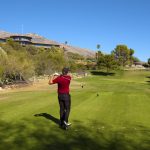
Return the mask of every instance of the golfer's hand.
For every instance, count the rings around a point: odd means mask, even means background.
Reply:
[[[59,74],[58,73],[54,73],[53,76],[59,76]]]

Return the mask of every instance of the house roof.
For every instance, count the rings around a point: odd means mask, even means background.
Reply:
[[[61,45],[59,43],[51,40],[49,40],[43,37],[36,34],[29,33],[25,35],[30,36],[32,37],[31,42],[34,43],[44,44],[57,45]]]
[[[141,65],[145,64],[145,62],[134,62],[135,65]]]
[[[26,35],[20,34],[14,34],[9,37],[22,37],[30,39],[32,39],[32,37]]]

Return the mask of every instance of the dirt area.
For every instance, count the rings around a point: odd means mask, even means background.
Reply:
[[[15,88],[9,88],[11,87],[4,89],[1,88],[0,90],[0,93],[14,92],[21,91],[38,91],[45,90],[56,91],[57,89],[57,85],[49,85],[48,83],[48,79],[43,79],[39,80],[31,84],[19,86],[18,88],[13,87]],[[74,89],[80,86],[81,86],[81,84],[73,79],[72,78],[71,87],[73,89]]]

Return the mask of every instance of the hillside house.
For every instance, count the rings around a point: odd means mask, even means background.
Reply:
[[[0,35],[0,43],[5,43],[9,38],[10,40],[10,38],[24,46],[28,45],[37,46],[35,47],[40,47],[49,48],[53,46],[58,47],[60,47],[60,44],[54,41],[51,41],[44,38],[40,36],[33,34],[28,34],[30,35],[26,34],[25,35],[19,34],[11,34],[13,35],[9,34],[11,35]]]

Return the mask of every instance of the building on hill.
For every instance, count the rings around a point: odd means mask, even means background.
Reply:
[[[37,34],[32,33],[24,34],[15,34],[7,32],[0,30],[0,43],[4,43],[8,40],[7,39],[11,38],[15,41],[18,42],[24,46],[28,45],[37,46],[35,47],[40,47],[49,48],[53,46],[60,48],[62,48],[64,51],[64,53],[70,52],[74,53],[78,53],[78,54],[88,58],[94,58],[95,56],[95,52],[91,50],[84,48],[77,47],[65,44],[62,44],[52,40],[47,39],[44,37],[40,36]]]
[[[143,62],[139,61],[140,62],[134,62],[133,65],[138,66],[142,66],[147,62]]]
[[[60,45],[59,43],[55,41],[49,40],[43,37],[38,35],[39,34],[34,34],[30,33],[25,35],[28,35],[26,36],[32,37],[31,41],[33,46],[40,47],[49,48],[53,46],[61,48],[59,47],[61,47],[61,43]]]
[[[6,35],[2,34],[2,36],[0,33],[0,41],[1,43],[5,43],[9,38],[10,40],[10,38],[24,46],[28,45],[37,46],[35,47],[40,47],[49,48],[53,46],[58,47],[60,47],[60,44],[56,42],[48,40],[40,36],[33,34],[14,34]]]
[[[132,62],[134,63],[130,66],[131,65],[126,65],[125,71],[126,70],[141,70],[146,69],[145,64],[146,66],[146,62],[142,62],[141,61],[137,62]]]
[[[32,45],[31,39],[33,38],[28,36],[22,35],[11,35],[9,38],[13,39],[14,41],[18,42],[22,45]],[[7,41],[7,38],[6,39]]]

